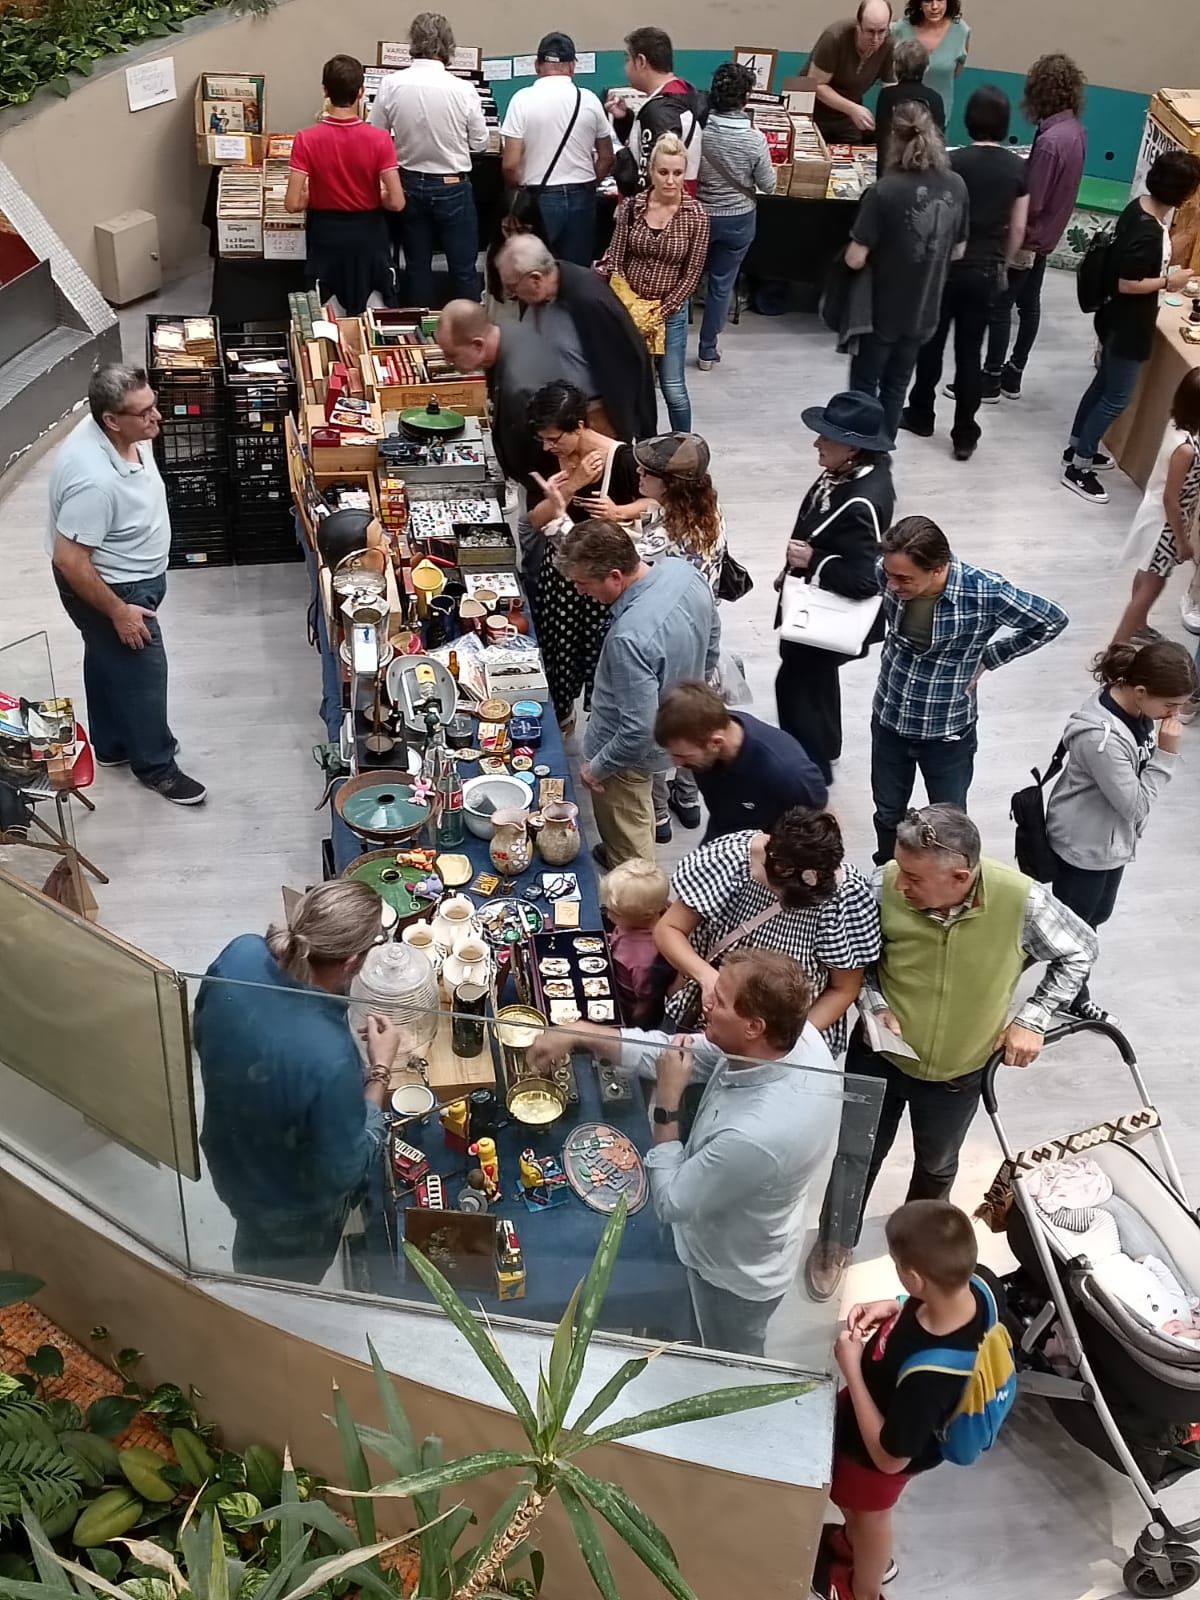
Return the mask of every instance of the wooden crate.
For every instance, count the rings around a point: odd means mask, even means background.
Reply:
[[[382,412],[398,411],[427,405],[431,397],[435,395],[441,408],[457,411],[465,415],[484,418],[488,415],[486,381],[482,378],[468,378],[462,380],[399,386],[391,385],[376,387],[375,394]]]
[[[351,471],[314,471],[314,479],[318,488],[323,492],[326,487],[335,483],[348,484],[366,489],[369,494],[373,517],[380,520],[380,507],[375,472],[371,471],[349,470]]]
[[[1150,115],[1182,148],[1190,153],[1200,155],[1200,90],[1162,89],[1152,96],[1149,109]]]
[[[324,408],[320,405],[305,405],[303,413],[304,435],[314,473],[335,473],[374,472],[378,461],[378,440],[360,444],[343,444],[336,447],[314,447],[311,442],[312,430],[326,425]],[[382,426],[382,419],[377,404],[372,411]]]

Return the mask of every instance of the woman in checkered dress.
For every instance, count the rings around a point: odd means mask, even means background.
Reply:
[[[828,813],[798,808],[785,813],[768,833],[749,831],[724,835],[697,849],[679,863],[671,879],[674,900],[654,930],[659,951],[684,980],[667,998],[664,1027],[683,1029],[698,1017],[697,1003],[711,999],[719,961],[733,949],[775,949],[791,956],[806,970],[814,996],[808,1019],[821,1033],[835,1058],[847,1045],[846,1014],[858,995],[864,968],[878,958],[881,941],[878,909],[869,882],[845,860],[842,837],[836,819]]]
[[[1181,381],[1173,398],[1170,422],[1123,554],[1136,561],[1131,596],[1114,635],[1114,643],[1154,635],[1149,626],[1149,614],[1175,567],[1200,557],[1200,372],[1192,369]]]

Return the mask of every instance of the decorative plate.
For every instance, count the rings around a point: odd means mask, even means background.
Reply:
[[[642,1158],[628,1137],[608,1124],[586,1123],[578,1126],[569,1133],[563,1145],[562,1162],[568,1182],[575,1193],[589,1208],[606,1215],[614,1211],[621,1195],[625,1195],[629,1214],[635,1212],[645,1204],[649,1193],[648,1181]]]

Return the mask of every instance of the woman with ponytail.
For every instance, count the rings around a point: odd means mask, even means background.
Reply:
[[[236,1220],[232,1259],[237,1272],[318,1284],[336,1257],[348,1213],[361,1195],[385,1133],[383,1113],[399,1037],[394,1025],[379,1016],[368,1017],[366,1070],[348,1025],[344,996],[371,948],[381,940],[381,902],[367,885],[350,880],[321,884],[297,902],[285,925],[272,925],[265,936],[247,934],[234,939],[210,966],[194,1008],[193,1031],[204,1089],[203,1148],[216,1192]]]
[[[1058,862],[1052,884],[1054,896],[1095,929],[1111,917],[1124,869],[1132,860],[1154,801],[1174,773],[1182,730],[1179,715],[1197,689],[1197,674],[1190,655],[1180,646],[1166,640],[1145,644],[1112,644],[1095,659],[1094,675],[1101,686],[1070,720],[1062,738],[1068,760],[1047,804],[1047,834]],[[1091,1020],[1105,1020],[1107,1015],[1089,997],[1086,984],[1069,1010]]]

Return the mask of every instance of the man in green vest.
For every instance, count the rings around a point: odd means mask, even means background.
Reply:
[[[1095,933],[1040,884],[1008,865],[982,858],[979,831],[963,810],[941,803],[908,813],[897,829],[895,856],[876,878],[884,946],[876,966],[867,970],[858,1002],[863,1019],[852,1035],[845,1064],[846,1075],[881,1077],[885,1089],[873,1149],[845,1125],[826,1195],[818,1237],[804,1268],[810,1297],[826,1301],[838,1290],[857,1241],[866,1200],[908,1108],[915,1158],[906,1199],[947,1198],[957,1173],[959,1153],[980,1100],[984,1063],[1000,1047],[1006,1064],[1023,1068],[1036,1060],[1054,1013],[1065,1009],[1085,981],[1099,949]],[[1013,996],[1025,967],[1042,961],[1047,967],[1031,997],[1008,1019]]]

